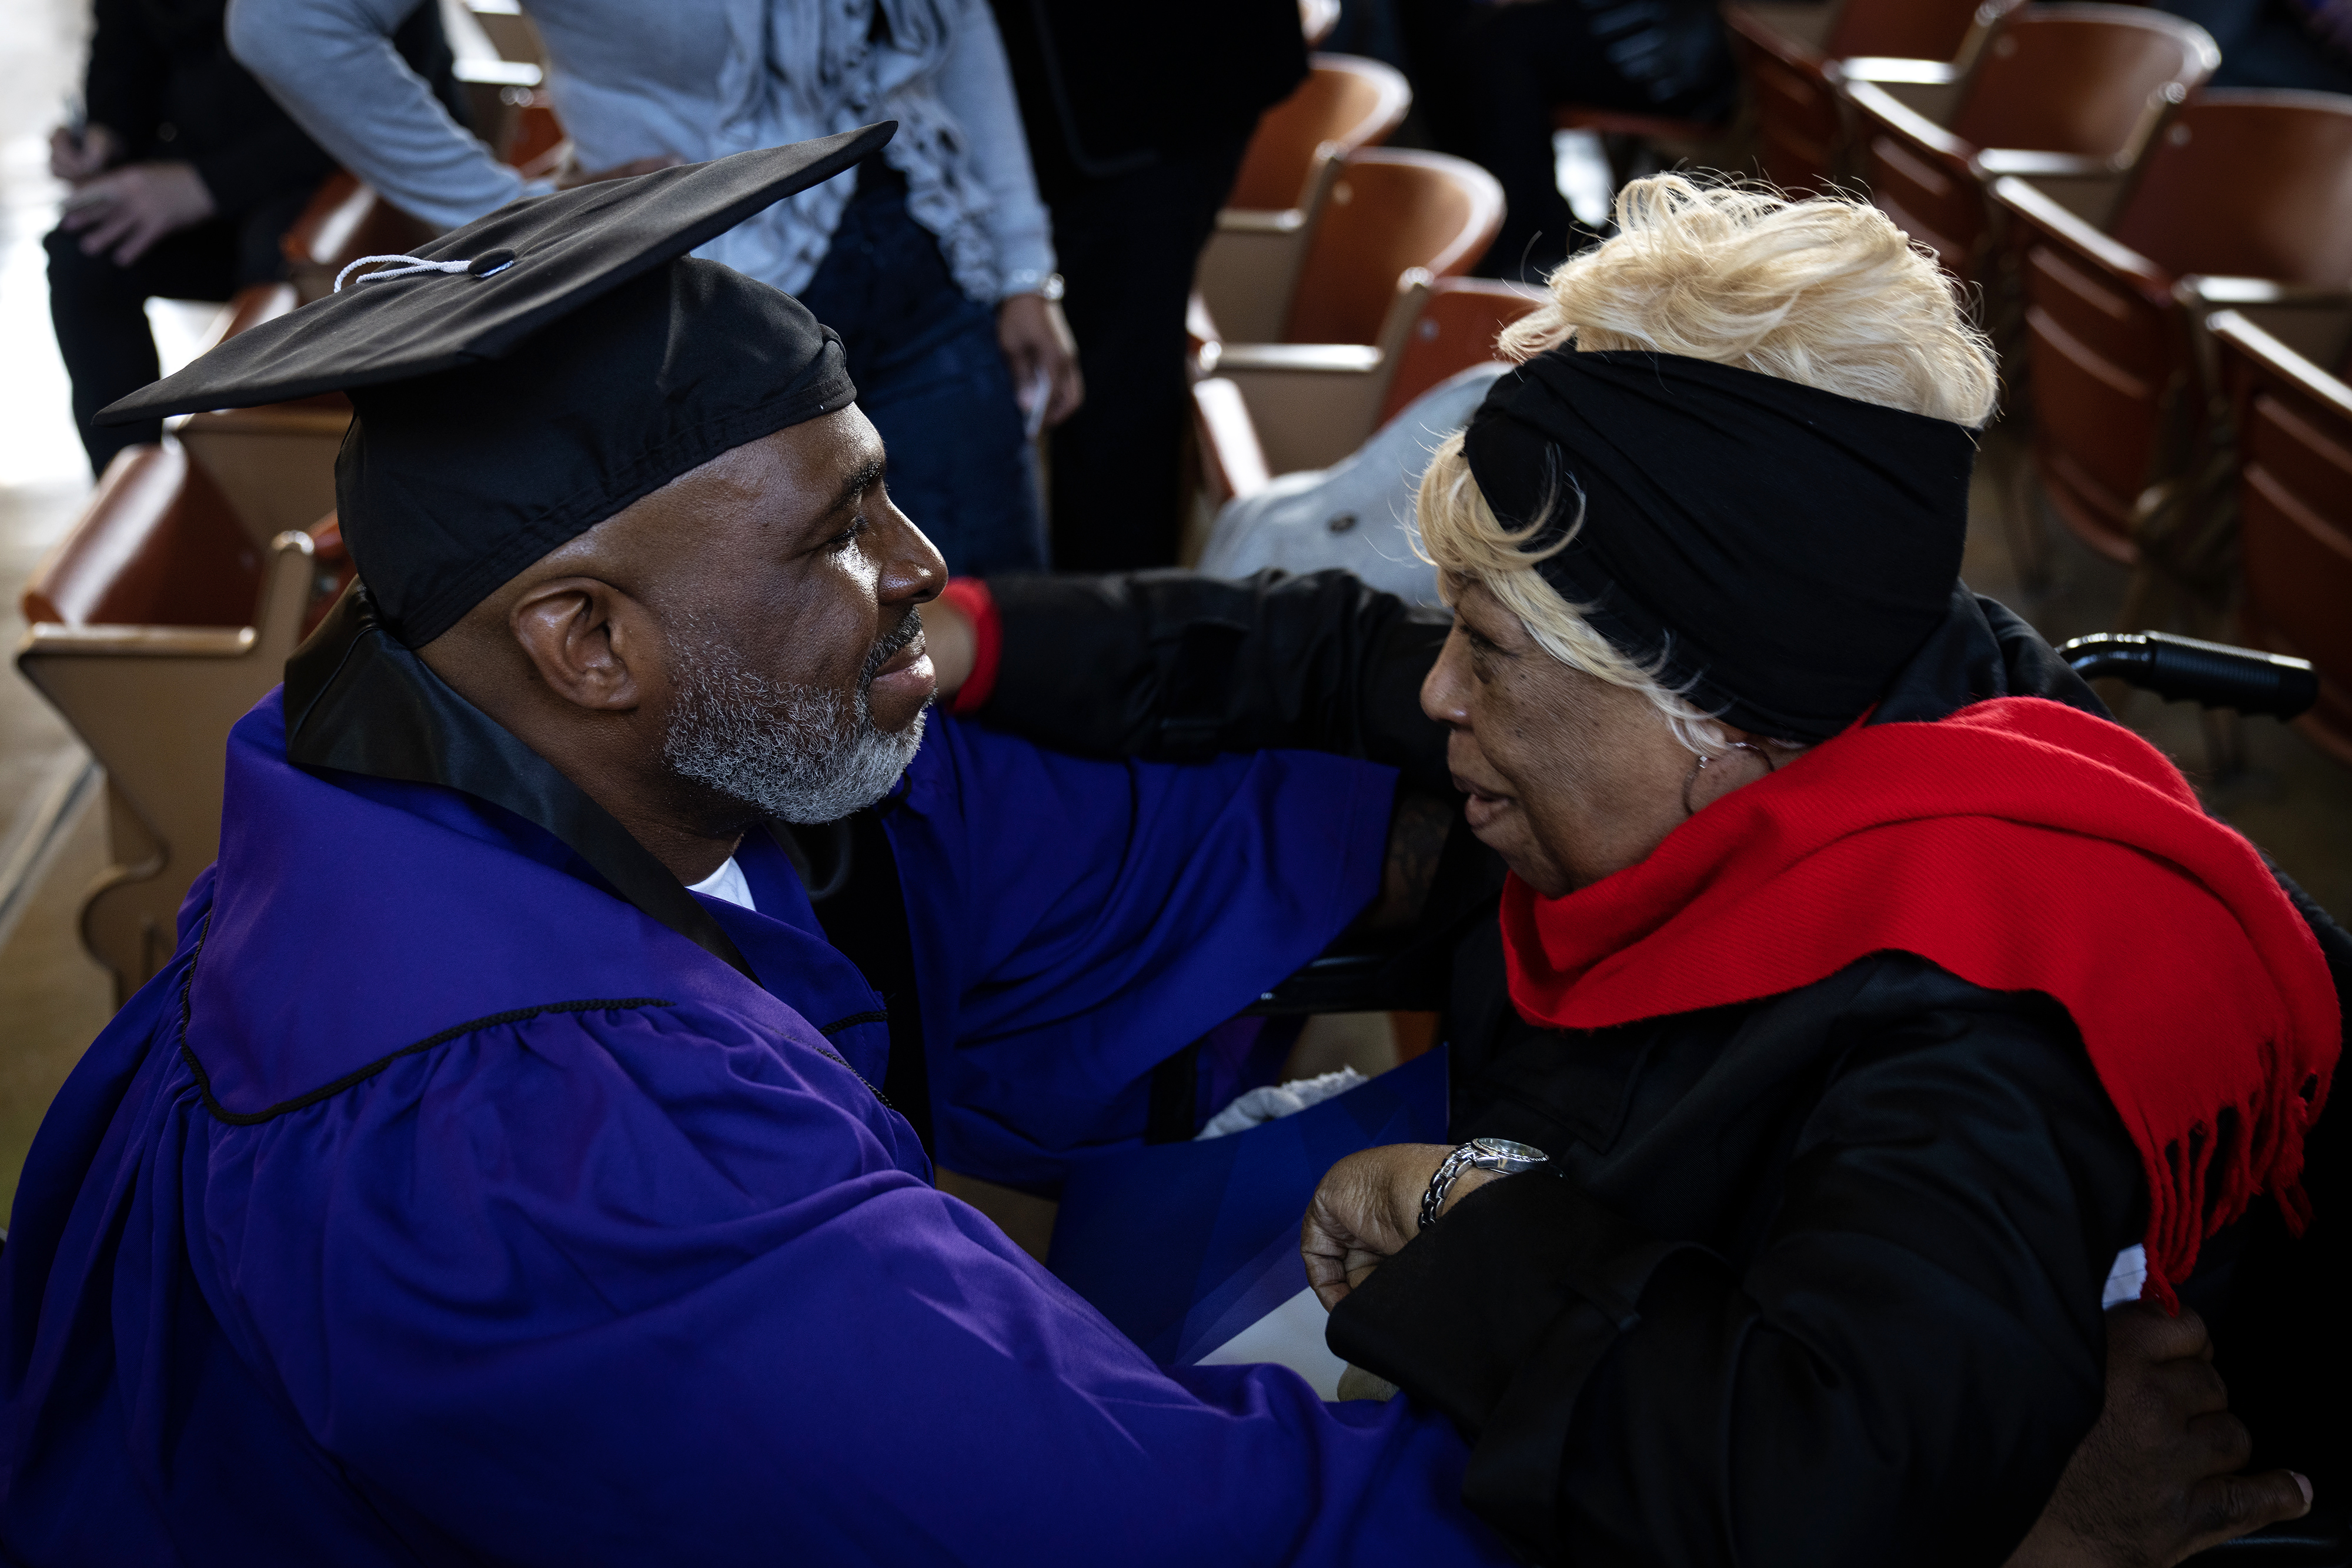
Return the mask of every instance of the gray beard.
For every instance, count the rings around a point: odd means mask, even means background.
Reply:
[[[835,821],[883,798],[908,765],[921,744],[927,716],[922,712],[901,732],[882,732],[873,724],[868,689],[875,672],[920,631],[919,616],[911,612],[898,630],[876,643],[864,663],[854,698],[835,690],[778,681],[742,667],[730,646],[693,616],[679,617],[672,631],[677,675],[663,755],[673,772],[771,818],[801,825]]]

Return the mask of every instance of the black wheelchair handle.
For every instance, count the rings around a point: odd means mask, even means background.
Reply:
[[[2057,650],[2084,679],[2117,678],[2171,701],[2192,700],[2208,708],[2231,708],[2243,714],[2290,719],[2308,710],[2318,700],[2319,685],[2315,670],[2308,661],[2156,632],[2135,633],[2099,633],[2074,638]]]

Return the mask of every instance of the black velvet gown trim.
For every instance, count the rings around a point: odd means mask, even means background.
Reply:
[[[288,759],[298,766],[451,788],[514,813],[562,840],[617,896],[758,983],[750,964],[716,920],[659,861],[573,781],[445,684],[415,653],[382,629],[364,587],[354,584],[287,664],[285,688]]]

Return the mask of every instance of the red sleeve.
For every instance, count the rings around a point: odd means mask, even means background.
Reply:
[[[941,601],[965,617],[973,629],[975,647],[972,670],[948,706],[949,713],[958,716],[971,714],[983,706],[991,696],[999,668],[1003,637],[1003,620],[984,579],[952,577],[940,593]]]

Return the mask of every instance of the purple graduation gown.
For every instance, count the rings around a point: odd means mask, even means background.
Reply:
[[[231,737],[221,858],[187,900],[177,956],[100,1037],[62,1092],[33,1145],[0,1272],[0,1549],[28,1564],[537,1563],[1506,1562],[1458,1499],[1465,1451],[1450,1426],[1403,1403],[1328,1406],[1279,1367],[1160,1368],[973,1210],[935,1190],[910,1126],[878,1099],[888,1036],[864,976],[824,941],[789,862],[756,838],[741,857],[760,912],[707,901],[760,983],[591,882],[551,833],[452,789],[293,768],[275,694]],[[1277,752],[1189,767],[1083,762],[937,718],[891,821],[932,1035],[963,1040],[934,1083],[942,1151],[1003,1175],[1040,1175],[1062,1150],[1134,1135],[1141,1116],[1119,1093],[1170,1051],[1319,948],[1373,891],[1391,779],[1384,768]]]

